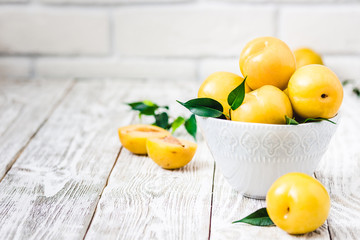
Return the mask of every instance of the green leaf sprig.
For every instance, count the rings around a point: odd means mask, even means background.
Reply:
[[[148,100],[144,100],[144,101],[129,103],[128,104],[132,109],[133,110],[139,111],[139,117],[141,118],[142,115],[155,115],[155,111],[161,108],[167,109],[168,111],[169,107],[167,106],[160,106]]]
[[[347,79],[343,81],[342,80],[342,85],[345,86],[352,82],[352,80]]]
[[[194,114],[193,113],[190,117],[190,118],[187,119],[184,124],[185,128],[190,135],[196,140],[197,126],[197,124],[196,119]]]
[[[195,98],[197,99],[192,99],[184,103],[177,100],[178,104],[179,103],[188,109],[194,114],[199,116],[206,117],[221,118],[225,118],[224,114],[223,113],[223,108],[221,104],[217,101],[213,99],[209,98]]]
[[[179,103],[191,111],[193,114],[204,117],[211,117],[215,118],[226,119],[226,118],[231,119],[231,110],[235,110],[242,104],[245,97],[245,86],[246,76],[244,81],[237,87],[230,92],[228,96],[227,101],[230,107],[228,116],[223,113],[224,110],[222,104],[217,101],[213,99],[209,98],[198,98],[192,99],[184,103],[177,100],[178,104]]]
[[[304,123],[314,122],[327,121],[333,124],[337,124],[336,123],[326,118],[320,118],[322,117],[316,118],[309,118],[297,120],[294,119],[296,118],[289,118],[289,117],[285,115],[286,123],[288,125],[298,125]]]
[[[354,94],[356,94],[359,98],[360,96],[360,89],[356,87],[354,88],[352,89],[354,90],[352,90]]]
[[[270,218],[267,212],[266,208],[262,208],[241,219],[233,222],[231,223],[238,223],[240,222],[245,223],[256,226],[274,226],[274,224],[272,220]]]
[[[181,116],[179,116],[171,122],[171,119],[168,114],[169,106],[161,106],[153,102],[148,100],[134,102],[130,103],[126,103],[131,107],[132,110],[139,112],[139,119],[143,115],[152,116],[154,117],[154,121],[153,125],[158,126],[167,130],[171,129],[173,134],[182,124],[188,133],[196,140],[197,126],[196,120],[194,115],[192,115],[187,119]]]
[[[245,82],[247,78],[246,76],[244,80],[238,87],[237,87],[229,93],[227,100],[228,103],[230,107],[229,112],[229,119],[231,119],[231,110],[235,110],[239,107],[240,107],[244,100],[245,96]]]
[[[171,125],[172,133],[173,134],[176,130],[177,129],[183,124],[184,124],[185,120],[185,118],[184,118],[180,116],[178,117],[173,121]]]
[[[247,78],[246,76],[244,80],[238,87],[237,87],[229,93],[227,100],[227,101],[229,105],[232,110],[236,110],[242,104],[245,97],[245,82]]]
[[[290,118],[286,115],[285,114],[286,125],[297,125],[300,123],[296,121],[295,118]]]
[[[342,85],[345,86],[351,84],[352,86],[352,91],[356,96],[360,97],[360,89],[358,87],[354,87],[354,86],[353,82],[355,81],[351,80],[347,79],[347,80],[342,81]]]

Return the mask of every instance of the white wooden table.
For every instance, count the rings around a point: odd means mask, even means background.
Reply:
[[[275,227],[256,227],[244,224],[230,224],[263,206],[266,202],[243,197],[229,186],[216,166],[199,132],[198,150],[194,160],[183,169],[170,171],[162,169],[145,156],[136,156],[121,147],[117,134],[117,128],[138,121],[136,115],[123,103],[147,99],[170,106],[175,114],[186,113],[174,100],[185,100],[195,97],[199,83],[129,81],[122,79],[110,81],[49,81],[28,81],[24,82],[0,80],[0,239],[191,239],[360,239],[360,100],[347,89],[342,109],[342,121],[328,151],[322,160],[315,175],[327,188],[331,196],[331,211],[327,222],[314,232],[300,236],[292,236]]]

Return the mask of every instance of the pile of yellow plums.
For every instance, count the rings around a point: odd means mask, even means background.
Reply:
[[[272,37],[261,37],[253,40],[246,44],[240,55],[239,65],[242,75],[246,77],[245,86],[245,97],[243,103],[235,110],[231,110],[227,100],[229,93],[243,82],[244,78],[233,73],[227,72],[216,72],[210,75],[202,84],[198,92],[198,98],[212,98],[222,104],[225,116],[230,116],[232,121],[275,124],[286,124],[286,116],[291,119],[295,116],[300,119],[315,118],[324,118],[328,119],[334,117],[337,113],[341,105],[343,97],[343,90],[342,85],[335,73],[322,64],[321,57],[313,51],[309,49],[300,49],[292,52],[288,45],[279,39]]]

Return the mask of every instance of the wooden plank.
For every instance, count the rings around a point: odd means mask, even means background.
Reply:
[[[121,103],[134,93],[132,84],[125,84],[120,81],[80,81],[74,87],[45,124],[32,140],[0,184],[0,237],[6,239],[78,239],[83,238],[92,217],[100,195],[106,183],[109,173],[112,168],[120,148],[116,129],[119,124],[125,124],[131,121],[132,115],[127,113],[127,107]]]
[[[127,151],[123,150],[98,205],[97,211],[86,238],[87,239],[207,239],[209,228],[209,222],[211,198],[212,164],[211,159],[206,157],[205,145],[201,145],[197,157],[183,169],[171,171],[162,169],[145,156],[135,156]]]
[[[233,221],[238,220],[261,208],[266,207],[265,200],[257,200],[244,197],[236,191],[232,189],[230,185],[226,181],[218,167],[216,167],[215,175],[212,212],[211,225],[211,239],[259,239],[329,239],[326,223],[314,232],[298,236],[293,236],[288,234],[279,228],[273,226],[267,227],[261,227],[240,223],[232,224]]]
[[[180,170],[165,170],[159,167],[148,157],[134,155],[123,149],[102,196],[93,220],[85,239],[208,239],[213,169],[213,161],[203,141],[200,139],[198,150],[193,161]],[[163,104],[170,104],[171,108],[177,113],[181,112],[182,107],[175,103],[175,99],[186,100],[195,96],[194,85],[180,85],[171,85],[171,91],[164,87],[154,87],[150,93],[146,88],[142,95],[149,99],[158,98],[163,100]]]
[[[58,102],[64,95],[71,85],[71,81],[12,81],[0,80],[0,181],[31,138],[48,117]]]
[[[316,176],[326,187],[330,191],[331,203],[331,208],[330,215],[328,219],[329,229],[331,239],[358,239],[360,234],[360,222],[359,218],[360,214],[360,127],[360,98],[351,93],[349,88],[346,88],[346,94],[341,108],[342,112],[342,119],[337,131],[329,147],[329,149],[322,160],[316,172]]]

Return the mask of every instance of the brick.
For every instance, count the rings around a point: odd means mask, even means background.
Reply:
[[[245,43],[255,37],[275,34],[275,9],[267,6],[255,6],[257,7],[235,5],[231,6],[210,6],[195,5],[191,6],[163,7],[130,8],[122,9],[116,12],[115,23],[116,45],[117,51],[121,54],[127,56],[189,56],[193,57],[204,56],[238,56]]]
[[[234,2],[251,3],[311,3],[328,2],[334,2],[338,0],[217,0],[215,1],[226,2]],[[357,1],[355,0],[343,0],[346,1]]]
[[[67,78],[71,77],[76,78],[127,78],[150,79],[171,79],[186,80],[194,80],[196,76],[195,62],[191,60],[122,60],[81,59],[56,59],[44,58],[38,60],[35,65],[36,77],[46,77]]]
[[[338,53],[342,54],[355,53],[360,53],[360,35],[358,29],[360,29],[360,5],[348,5],[344,6],[338,5],[326,6],[301,7],[286,7],[281,10],[280,15],[280,25],[279,29],[280,37],[291,46],[295,48],[303,46],[308,46],[313,48],[322,53]]]
[[[108,17],[104,14],[100,14],[91,12],[85,13],[83,11],[63,10],[38,10],[28,9],[30,10],[16,8],[8,9],[0,9],[0,53],[13,54],[48,54],[71,55],[81,54],[102,55],[108,53],[109,49],[109,34]]]
[[[325,56],[324,59],[324,64],[327,66],[336,73],[341,81],[348,79],[357,80],[360,84],[360,57],[358,56]]]
[[[29,1],[27,0],[0,0],[0,4],[3,3],[24,3]]]
[[[49,4],[102,4],[108,4],[127,3],[168,3],[185,2],[189,2],[194,0],[40,0],[41,2]]]
[[[239,75],[242,76],[239,66],[239,57],[232,57],[234,58],[216,59],[207,59],[203,60],[200,62],[199,73],[199,77],[201,81],[205,80],[209,75],[213,73],[218,71],[222,71],[231,72]]]
[[[30,77],[30,62],[28,59],[22,58],[0,58],[0,77],[5,78],[26,78]]]

